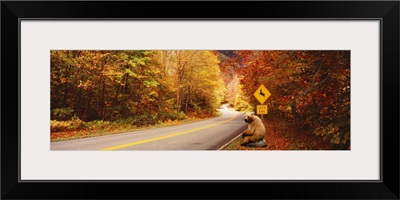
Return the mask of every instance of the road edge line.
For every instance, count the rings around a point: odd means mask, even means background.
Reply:
[[[236,139],[242,135],[243,134],[239,134],[239,135],[235,137],[225,144],[216,150],[221,150],[230,144]]]

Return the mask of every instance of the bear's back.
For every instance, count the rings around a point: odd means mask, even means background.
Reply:
[[[255,134],[259,135],[263,135],[267,132],[266,131],[265,127],[261,120],[258,116],[254,115],[253,118],[253,120],[255,131],[254,135]]]

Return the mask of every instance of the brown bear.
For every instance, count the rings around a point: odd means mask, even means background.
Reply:
[[[252,113],[245,112],[244,116],[244,121],[249,124],[248,125],[248,129],[242,133],[242,139],[244,136],[244,141],[239,145],[246,146],[266,146],[265,140],[263,140],[266,133],[266,131],[265,127],[260,118]],[[258,145],[259,141],[264,141],[259,144]]]

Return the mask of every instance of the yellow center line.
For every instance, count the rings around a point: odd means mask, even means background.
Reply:
[[[103,150],[115,150],[124,148],[140,144],[142,144],[159,140],[177,136],[186,134],[209,128],[217,126],[228,122],[236,118],[236,113],[233,117],[227,120],[223,121],[219,123],[209,125],[193,129],[185,131],[167,135],[153,138],[142,140],[125,144],[104,148],[100,149]]]

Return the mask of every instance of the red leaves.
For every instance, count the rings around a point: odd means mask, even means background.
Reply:
[[[308,133],[308,132],[291,125],[288,123],[281,120],[275,120],[269,119],[263,124],[265,124],[267,132],[265,139],[267,143],[267,147],[256,147],[258,148],[250,147],[244,147],[237,144],[235,149],[242,150],[329,150],[334,148],[329,141],[325,141],[320,137],[315,136]]]
[[[269,116],[280,117],[290,120],[298,126],[308,126],[310,136],[318,126],[325,126],[332,123],[345,129],[349,129],[350,111],[350,107],[345,105],[344,102],[350,102],[350,51],[237,51],[236,53],[242,57],[240,64],[239,76],[241,75],[240,83],[243,89],[243,93],[249,100],[251,105],[257,105],[258,103],[252,96],[252,94],[260,84],[266,85],[273,95],[266,102],[269,106]],[[340,134],[348,134],[345,132],[340,132]],[[277,146],[282,146],[280,145],[271,144]],[[279,138],[276,142],[280,142]]]

